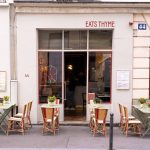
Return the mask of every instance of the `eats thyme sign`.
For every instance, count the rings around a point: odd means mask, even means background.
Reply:
[[[114,28],[115,26],[115,21],[96,21],[92,20],[94,21],[85,21],[85,27],[94,28]]]

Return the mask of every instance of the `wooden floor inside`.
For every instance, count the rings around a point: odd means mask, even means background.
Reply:
[[[65,110],[65,114],[64,121],[86,121],[86,111],[81,109],[76,109],[74,110]]]

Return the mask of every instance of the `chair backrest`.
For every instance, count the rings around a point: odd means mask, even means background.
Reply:
[[[3,112],[0,118],[0,126],[2,123],[9,114],[11,111],[16,105],[12,105],[12,106],[5,110],[4,113]]]
[[[56,99],[55,102],[55,104],[60,104],[60,100],[58,99]],[[59,111],[59,109],[57,108],[55,108],[55,113],[58,113]]]
[[[124,114],[125,119],[128,120],[128,108],[125,106],[123,106]]]
[[[96,108],[95,111],[96,120],[103,120],[104,124],[106,121],[106,120],[108,109],[102,109]]]
[[[25,104],[23,109],[23,113],[22,118],[24,118],[27,114],[27,104]]]
[[[54,108],[47,108],[43,107],[41,108],[42,112],[43,119],[44,123],[46,119],[53,119],[54,113]]]
[[[117,105],[119,105],[119,109],[120,115],[121,117],[125,117],[124,110],[124,109],[123,105],[119,104]]]
[[[88,93],[88,103],[90,103],[90,100],[94,100],[95,98],[95,93]]]
[[[28,101],[27,108],[27,116],[30,116],[30,114],[32,106],[32,101],[30,101],[29,103]]]

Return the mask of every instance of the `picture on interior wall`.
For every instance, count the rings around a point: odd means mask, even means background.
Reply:
[[[0,71],[0,91],[5,91],[6,89],[6,71]]]
[[[117,71],[117,89],[123,90],[126,89],[124,90],[129,89],[129,71],[127,70],[121,70]]]

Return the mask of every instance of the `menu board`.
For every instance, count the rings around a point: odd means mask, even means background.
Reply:
[[[117,71],[117,89],[129,89],[129,71],[125,70],[121,70]]]
[[[0,71],[0,91],[5,91],[6,89],[6,72],[4,71]]]

